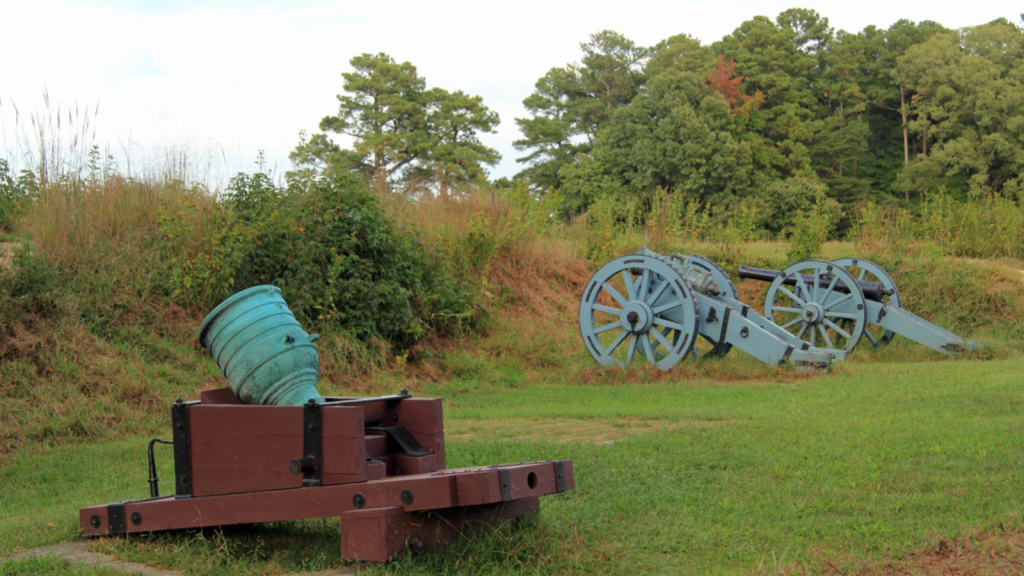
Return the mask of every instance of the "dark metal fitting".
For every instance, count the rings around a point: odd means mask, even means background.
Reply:
[[[142,521],[142,515],[137,511],[132,513],[131,517],[131,521],[133,525],[137,526],[141,525]]]
[[[413,493],[409,490],[403,490],[400,497],[403,504],[408,506],[412,504],[414,499]]]
[[[353,497],[353,505],[358,509],[362,509],[365,505],[366,501],[364,496],[360,493],[356,493]]]
[[[311,472],[315,470],[315,457],[311,456],[306,456],[306,457],[290,460],[289,467],[290,472],[294,474],[307,473]]]
[[[97,515],[92,515],[90,519],[90,524],[94,529],[98,529],[99,528],[101,524],[101,520],[99,516]]]
[[[411,551],[416,552],[423,549],[424,543],[419,539],[417,535],[410,535],[406,540],[406,547]]]

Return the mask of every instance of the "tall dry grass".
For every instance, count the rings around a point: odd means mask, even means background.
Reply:
[[[36,180],[42,183],[86,178],[90,164],[94,165],[96,160],[90,161],[90,154],[95,155],[97,150],[95,120],[99,110],[99,104],[92,106],[76,104],[70,108],[51,101],[48,90],[44,89],[42,93],[43,108],[24,115],[12,100],[6,103],[13,113],[14,123],[11,136],[12,144],[8,144],[7,130],[4,134],[5,145],[12,147],[6,152],[15,154],[15,165],[33,172]],[[6,104],[0,100],[0,108]]]
[[[455,262],[474,284],[490,319],[486,338],[460,341],[461,353],[512,359],[526,369],[540,368],[560,363],[582,350],[577,333],[569,329],[577,312],[579,293],[590,276],[590,268],[568,225],[553,219],[549,203],[534,198],[523,188],[464,191],[447,199],[427,197],[413,201],[388,201],[388,209],[400,225],[414,229],[428,248],[443,253]]]

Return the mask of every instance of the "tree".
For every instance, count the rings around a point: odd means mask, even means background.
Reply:
[[[819,177],[826,183],[831,194],[845,201],[851,201],[864,195],[867,189],[867,183],[859,178],[859,165],[861,157],[868,152],[869,126],[863,115],[867,108],[867,98],[862,88],[865,81],[864,66],[865,61],[864,42],[861,36],[839,31],[829,45],[828,51],[822,54],[823,69],[816,83],[819,99],[820,121],[817,125],[817,130],[810,144],[812,151],[812,164]]]
[[[717,62],[713,69],[706,75],[706,81],[711,91],[722,95],[729,106],[732,113],[748,119],[753,111],[764,101],[764,95],[757,91],[754,95],[744,94],[741,90],[741,85],[744,77],[735,74],[735,62],[726,59],[719,53]]]
[[[467,95],[461,91],[451,93],[439,88],[434,88],[427,93],[429,134],[434,141],[429,155],[424,162],[424,169],[433,175],[434,180],[438,183],[440,196],[447,199],[451,184],[479,182],[485,175],[481,164],[494,165],[500,158],[499,152],[483,145],[477,137],[477,132],[492,132],[499,123],[499,115],[483,105],[481,97]]]
[[[934,34],[945,30],[941,25],[930,21],[915,23],[908,20],[900,20],[887,29],[869,26],[857,34],[852,45],[859,54],[861,75],[859,87],[867,102],[863,117],[868,126],[867,151],[857,163],[859,174],[876,192],[889,192],[893,190],[896,174],[909,162],[911,149],[918,144],[912,141],[909,129],[910,105],[914,92],[893,75],[897,59],[912,46],[925,41]],[[851,45],[850,38],[839,40],[842,45]]]
[[[819,116],[818,105],[814,90],[816,75],[820,68],[819,57],[832,38],[827,19],[821,18],[813,11],[794,9],[781,13],[775,22],[765,16],[758,16],[741,24],[733,33],[712,45],[714,50],[735,63],[734,73],[742,76],[745,94],[751,96],[761,93],[765,98],[757,111],[752,113],[748,127],[761,142],[751,144],[762,152],[755,155],[774,178],[796,175],[810,175],[810,152],[806,146],[815,131],[814,120]]]
[[[452,93],[439,89],[426,90],[425,81],[410,62],[397,63],[387,54],[355,56],[350,62],[355,71],[343,73],[345,95],[338,95],[339,113],[322,119],[319,126],[322,132],[303,139],[289,157],[306,171],[320,171],[325,173],[362,172],[380,192],[389,190],[400,173],[410,171],[437,182],[446,194],[451,183],[473,180],[482,174],[481,164],[493,164],[500,158],[495,151],[482,145],[476,137],[477,132],[493,132],[499,117],[482,104],[482,99],[459,92]],[[354,139],[352,150],[344,149],[332,140],[327,133],[343,134]]]
[[[531,118],[518,118],[514,120],[525,137],[512,143],[517,150],[530,152],[524,157],[518,158],[516,162],[527,163],[528,167],[519,175],[532,183],[535,188],[542,190],[561,187],[563,167],[572,162],[580,148],[573,140],[577,133],[576,112],[570,102],[567,88],[573,80],[571,73],[563,68],[554,68],[537,81],[534,92],[523,101],[524,107],[531,113]]]
[[[584,55],[579,63],[572,63],[563,68],[553,68],[535,84],[537,90],[522,102],[532,117],[515,119],[524,137],[514,143],[515,149],[529,154],[516,160],[530,165],[523,172],[535,189],[560,188],[565,167],[574,162],[578,154],[588,154],[600,129],[606,124],[617,109],[628,104],[640,91],[645,82],[643,67],[650,51],[615,32],[606,30],[590,36],[590,42],[580,44]]]
[[[569,94],[575,105],[579,132],[592,144],[596,138],[598,130],[605,125],[618,108],[629,104],[642,88],[645,82],[643,66],[648,56],[648,49],[638,46],[632,41],[613,31],[606,30],[591,36],[591,41],[581,45],[584,55],[579,65],[570,65],[575,70],[578,82],[574,87],[577,92]]]
[[[568,180],[562,194],[582,210],[586,204],[577,201],[567,191],[590,194],[639,194],[661,188],[696,200],[709,202],[717,208],[728,209],[736,199],[750,195],[755,190],[757,181],[749,145],[734,138],[732,132],[736,122],[729,106],[719,94],[709,94],[702,77],[695,74],[669,71],[652,80],[650,86],[628,106],[620,108],[599,135],[590,161]]]
[[[320,130],[347,135],[355,139],[354,152],[362,159],[372,176],[372,182],[379,191],[387,190],[389,180],[397,171],[425,154],[428,148],[426,109],[423,102],[424,80],[409,62],[397,63],[388,55],[380,53],[376,55],[364,54],[354,57],[350,62],[355,71],[341,74],[345,81],[342,88],[350,94],[337,96],[340,106],[338,115],[325,117],[320,123]]]
[[[1024,141],[1020,129],[1024,124],[1024,69],[1019,55],[1024,51],[1024,32],[1002,19],[988,24],[964,29],[958,34],[937,33],[926,42],[911,47],[897,61],[896,73],[915,94],[909,106],[911,117],[908,129],[918,136],[922,145],[919,153],[905,168],[898,181],[909,198],[910,191],[921,191],[940,186],[961,194],[971,190],[983,193],[1006,191],[1016,195],[1021,188],[1021,175],[1024,170]]]
[[[686,34],[678,34],[660,42],[651,48],[645,70],[647,78],[651,79],[666,71],[673,70],[679,72],[690,72],[698,74],[703,74],[714,65],[715,55],[709,47],[702,46],[698,40]]]

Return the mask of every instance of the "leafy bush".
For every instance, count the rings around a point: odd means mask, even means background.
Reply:
[[[170,274],[175,287],[171,295],[185,304],[202,304],[207,310],[235,291],[266,283],[280,287],[293,312],[306,324],[319,330],[336,327],[361,340],[382,339],[403,350],[432,330],[449,334],[474,321],[478,314],[473,290],[451,273],[452,263],[429,251],[411,234],[398,228],[386,214],[376,194],[358,177],[347,174],[299,179],[286,188],[277,188],[266,174],[240,174],[231,181],[222,211],[208,216],[221,224],[213,233],[213,246],[197,256],[179,255]],[[188,236],[174,233],[186,219],[181,214],[164,222],[170,238]],[[471,239],[480,259],[486,258],[487,244]]]
[[[921,233],[923,237],[930,238],[946,255],[982,258],[1024,258],[1024,207],[1013,200],[997,195],[959,200],[944,191],[927,194],[921,208]]]
[[[12,174],[8,162],[0,157],[0,231],[9,231],[25,202],[31,198],[34,186],[30,176],[26,175],[16,179]]]
[[[799,261],[820,257],[822,247],[827,239],[829,232],[834,225],[833,215],[819,205],[813,205],[809,211],[798,210],[793,217],[791,226],[784,231],[789,234],[790,246],[787,256],[790,261]]]
[[[764,222],[765,227],[772,232],[779,232],[791,227],[798,213],[802,212],[806,215],[814,211],[831,224],[835,224],[841,215],[841,209],[838,203],[827,196],[828,187],[817,178],[795,177],[774,182],[768,186]]]
[[[0,325],[7,326],[22,319],[27,313],[42,318],[52,317],[57,311],[57,303],[55,293],[56,275],[43,259],[33,256],[25,246],[20,246],[14,251],[11,270],[0,270]]]
[[[982,198],[957,199],[954,194],[941,190],[926,195],[920,207],[920,214],[916,215],[905,209],[868,203],[861,207],[853,234],[860,250],[874,253],[888,251],[927,253],[934,256],[954,256],[978,258],[1011,258],[1024,259],[1024,236],[1020,232],[1024,227],[1024,205],[1001,195],[989,195]]]
[[[198,307],[207,310],[232,293],[235,282],[235,272],[243,255],[251,249],[244,244],[249,239],[240,233],[237,219],[230,211],[207,195],[195,191],[183,194],[161,206],[159,218],[160,240],[158,249],[163,255],[162,262],[166,263],[166,272],[163,276],[164,290],[172,299],[188,307]]]

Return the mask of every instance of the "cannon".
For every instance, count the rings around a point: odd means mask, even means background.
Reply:
[[[764,315],[783,329],[813,346],[831,350],[852,351],[864,337],[876,348],[885,346],[898,334],[945,354],[977,349],[980,345],[950,332],[921,318],[901,307],[899,291],[891,277],[878,265],[864,259],[844,258],[835,261],[809,260],[792,265],[781,271],[767,270],[741,266],[738,271],[738,277],[770,282],[765,298]]]
[[[612,260],[598,270],[584,288],[579,307],[579,327],[585,346],[595,360],[603,366],[629,366],[637,355],[663,370],[667,370],[688,356],[723,355],[735,347],[769,364],[788,363],[799,368],[822,369],[845,357],[845,351],[815,347],[776,325],[739,301],[735,287],[723,270],[711,261],[689,254],[659,255],[643,247],[636,253]]]
[[[149,445],[150,497],[80,508],[80,530],[85,537],[110,536],[228,525],[328,517],[341,518],[341,558],[364,561],[388,561],[403,553],[438,548],[464,530],[497,525],[539,510],[539,496],[573,490],[574,478],[571,460],[552,460],[446,470],[441,398],[415,398],[407,391],[380,397],[321,397],[315,389],[318,361],[314,335],[306,335],[288,309],[277,288],[262,285],[240,292],[217,307],[202,324],[199,337],[226,375],[231,387],[201,392],[199,402],[178,400],[171,405],[172,440],[153,439]],[[174,493],[161,496],[153,451],[156,442],[173,444]]]

